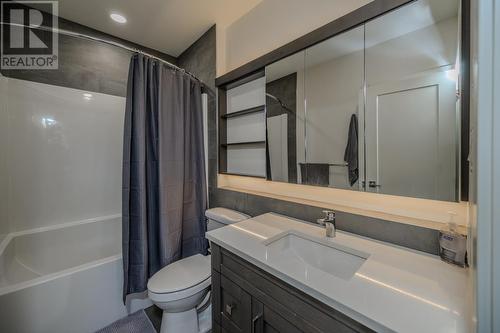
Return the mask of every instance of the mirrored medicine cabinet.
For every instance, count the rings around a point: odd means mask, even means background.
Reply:
[[[467,128],[464,115],[463,76],[467,69],[464,65],[461,2],[457,0],[417,0],[381,15],[265,66],[264,75],[224,92],[227,113],[222,116],[222,153],[224,172],[259,176],[274,181],[447,201],[460,201],[463,178],[463,163],[465,151],[462,142]],[[249,113],[239,114],[230,110],[243,110]]]

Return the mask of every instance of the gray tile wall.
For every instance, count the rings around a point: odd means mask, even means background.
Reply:
[[[269,212],[274,212],[311,222],[323,216],[322,208],[299,204],[271,198],[221,189],[217,188],[217,115],[215,99],[209,105],[209,121],[208,125],[209,137],[209,207],[224,207],[240,211],[253,216]],[[433,254],[438,254],[438,231],[430,229],[362,216],[337,211],[337,225],[339,229],[374,239]],[[215,84],[215,29],[214,26],[179,57],[179,65],[201,78],[205,83],[214,88]]]
[[[55,70],[2,70],[2,76],[26,80],[95,92],[103,93],[118,96],[126,96],[126,89],[129,65],[132,52],[105,43],[59,34],[59,69]],[[59,28],[108,40],[141,50],[176,64],[178,59],[171,56],[143,46],[112,36],[90,28],[64,19],[59,18]]]
[[[209,166],[208,164],[209,193],[216,191],[217,171],[218,160],[217,149],[217,118],[215,93],[216,61],[216,33],[215,26],[213,26],[178,57],[178,65],[195,75],[205,83],[212,91],[208,98],[208,142],[209,140],[208,156]]]
[[[194,74],[206,84],[215,92],[216,61],[216,34],[215,25],[208,30],[196,41],[178,57],[177,61],[179,66]]]

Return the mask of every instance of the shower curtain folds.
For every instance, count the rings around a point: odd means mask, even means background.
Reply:
[[[155,273],[163,267],[177,260],[199,253],[206,254],[208,245],[205,235],[206,226],[204,214],[207,205],[203,141],[203,120],[200,82],[182,71],[176,70],[154,59],[141,54],[134,54],[131,59],[129,71],[125,118],[123,164],[122,208],[123,212],[123,243],[124,284],[123,293],[125,302],[126,295],[147,290],[147,281]]]

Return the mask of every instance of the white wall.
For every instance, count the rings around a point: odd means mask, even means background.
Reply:
[[[478,229],[477,184],[477,155],[478,147],[477,145],[478,137],[477,127],[478,117],[478,21],[477,2],[471,1],[471,43],[470,64],[471,70],[470,81],[470,117],[469,132],[470,136],[469,145],[469,194],[468,211],[467,250],[468,262],[470,267],[468,277],[469,277],[466,292],[468,308],[469,330],[472,333],[477,332],[477,299],[478,295],[477,290],[477,276],[478,272],[477,267],[478,260],[477,255]],[[487,313],[487,318],[491,315]],[[484,291],[489,293],[489,290]]]
[[[457,17],[453,17],[439,22],[435,24],[373,46],[367,49],[366,54],[366,77],[368,86],[403,78],[421,72],[450,64],[454,65],[456,60],[456,54],[458,46],[458,24]],[[378,37],[373,32],[372,26],[373,22],[366,25],[366,34],[367,44]]]
[[[245,15],[227,27],[217,27],[217,76],[221,75],[302,36],[372,1],[369,0],[307,0],[264,0]]]
[[[500,94],[498,93],[500,85],[500,30],[500,7],[497,0],[472,1],[473,12],[478,16],[473,16],[473,24],[474,30],[472,36],[474,44],[471,63],[473,72],[472,89],[477,96],[473,94],[472,109],[477,112],[477,163],[472,165],[473,171],[477,184],[477,226],[474,220],[472,226],[473,235],[477,234],[476,265],[472,266],[477,269],[477,277],[476,284],[478,332],[500,332],[500,326],[500,258],[500,150]]]
[[[7,137],[8,119],[6,109],[5,110],[8,95],[6,89],[7,79],[0,74],[0,243],[6,234],[10,232],[10,227],[8,217],[8,185],[7,162],[8,135]]]
[[[125,98],[93,93],[89,100],[84,98],[85,91],[8,78],[6,91],[9,97],[7,105],[8,120],[8,168],[7,172],[10,183],[8,195],[9,219],[12,231],[16,231],[107,215],[121,213],[122,144]],[[5,177],[6,171],[2,170],[1,175]]]

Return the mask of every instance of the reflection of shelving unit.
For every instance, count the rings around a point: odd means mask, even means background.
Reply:
[[[251,145],[257,145],[264,144],[267,142],[265,141],[254,141],[250,142],[239,142],[231,143],[221,144],[221,146],[228,147],[234,146]]]
[[[264,71],[247,78],[242,79],[219,88],[219,173],[225,174],[260,177],[265,179],[266,173],[266,145],[265,82]]]
[[[259,105],[261,106],[254,107],[247,109],[227,114],[221,115],[221,118],[226,119],[231,118],[238,117],[254,113],[262,112],[265,111],[265,105]]]

